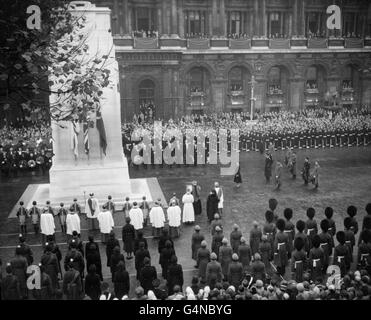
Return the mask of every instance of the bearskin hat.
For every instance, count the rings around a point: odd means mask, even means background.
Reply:
[[[296,224],[296,228],[299,232],[303,232],[306,226],[304,221],[302,220],[298,220]]]
[[[329,219],[331,219],[333,215],[333,208],[331,207],[326,207],[325,210],[325,216]]]
[[[346,235],[345,237],[345,232],[343,231],[339,231],[336,233],[336,237],[337,241],[341,244],[344,244],[345,243]]]
[[[327,232],[329,228],[329,221],[325,219],[321,221],[320,224],[321,229],[325,232]]]
[[[299,237],[297,237],[294,241],[294,246],[297,251],[299,251],[303,248],[305,243],[304,242],[303,238]]]
[[[272,211],[268,210],[267,212],[266,210],[265,217],[267,222],[269,223],[273,222],[274,218],[274,215]]]
[[[280,231],[284,231],[285,227],[285,221],[282,219],[278,219],[276,223],[277,230],[278,228]]]
[[[320,235],[315,235],[312,240],[312,243],[313,247],[318,248],[320,246],[321,240],[319,236]]]
[[[313,219],[315,215],[315,209],[311,207],[309,209],[308,207],[306,214],[308,218]]]
[[[371,203],[368,203],[365,208],[365,209],[367,213],[367,214],[371,215]]]
[[[352,205],[347,208],[347,213],[350,217],[354,217],[357,213],[357,208],[354,206]]]
[[[269,207],[271,211],[274,211],[276,208],[278,204],[278,202],[275,198],[271,198],[270,200],[269,198]]]
[[[292,218],[293,214],[293,210],[290,208],[286,208],[284,211],[284,217],[288,220],[290,220]]]

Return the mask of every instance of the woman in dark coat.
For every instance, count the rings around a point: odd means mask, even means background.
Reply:
[[[145,292],[146,295],[149,289],[150,290],[154,291],[153,282],[156,278],[157,280],[157,274],[155,266],[151,266],[150,259],[151,258],[145,257],[144,260],[144,267],[141,269],[140,274],[140,283],[143,288]]]
[[[112,230],[109,236],[109,238],[106,244],[106,250],[107,262],[107,266],[110,267],[110,261],[113,251],[113,250],[117,245],[120,249],[120,246],[119,241],[115,238],[115,234]]]
[[[237,164],[237,168],[236,172],[234,176],[234,182],[236,183],[236,187],[239,188],[242,182],[242,177],[240,171],[240,166],[241,165]]]
[[[101,294],[101,281],[100,277],[96,272],[97,270],[95,265],[94,264],[90,264],[88,268],[88,273],[85,279],[85,294],[89,296],[92,300],[99,300],[99,298]]]
[[[207,216],[210,223],[214,218],[215,213],[218,213],[218,204],[219,200],[215,190],[213,189],[208,196],[207,201],[207,207],[206,205],[207,212]]]
[[[137,234],[137,235],[134,241],[134,255],[140,247],[139,243],[144,243],[144,248],[147,249],[148,249],[148,244],[146,239],[144,238],[143,233],[142,231],[138,231]]]
[[[167,273],[168,267],[170,264],[171,259],[174,254],[175,256],[175,251],[171,242],[170,241],[166,241],[165,246],[165,248],[163,248],[160,255],[159,264],[161,265],[162,269],[162,276],[165,280],[167,277]]]
[[[18,246],[16,249],[16,254],[15,256],[10,262],[12,269],[13,273],[18,279],[21,292],[22,298],[26,298],[27,296],[27,287],[26,283],[27,277],[27,268],[28,264],[26,258],[24,258],[21,254],[21,248]]]
[[[99,250],[95,243],[94,243],[90,245],[89,250],[86,255],[86,265],[87,271],[89,270],[90,266],[94,264],[96,269],[96,273],[100,278],[101,281],[103,281],[102,271],[102,267],[101,258],[99,252]]]
[[[127,259],[132,259],[134,250],[135,229],[131,223],[129,222],[131,221],[129,217],[127,217],[126,220],[126,224],[122,229],[122,238],[124,245],[124,251],[125,251],[127,255]]]
[[[207,249],[207,243],[205,240],[201,242],[201,248],[198,249],[197,254],[197,263],[199,272],[198,275],[201,280],[201,283],[206,283],[206,269],[207,265],[210,261],[210,254],[211,254],[209,249]]]
[[[56,288],[59,288],[58,276],[59,270],[58,260],[55,254],[51,252],[52,248],[52,247],[48,245],[47,244],[45,253],[42,256],[40,261],[45,270],[45,273],[49,275],[50,278],[52,283],[53,290],[55,293]]]
[[[141,270],[144,266],[144,260],[146,257],[150,258],[150,255],[148,249],[145,249],[145,245],[144,242],[140,242],[139,245],[139,249],[136,251],[135,256],[135,268],[137,272],[137,280],[141,279],[140,278],[140,274]]]
[[[176,285],[180,286],[181,290],[179,291],[182,291],[182,287],[184,282],[182,266],[181,265],[177,263],[177,258],[174,254],[171,258],[171,263],[167,271],[167,282],[169,295],[171,295],[174,293],[173,290],[175,285]]]
[[[116,246],[113,251],[113,254],[111,255],[110,264],[110,268],[112,276],[112,279],[114,279],[114,276],[117,269],[117,266],[119,262],[123,262],[125,266],[125,258],[123,254],[121,253],[120,252],[120,248]]]
[[[120,300],[123,296],[128,294],[130,290],[130,279],[129,274],[126,270],[125,268],[125,264],[121,261],[120,261],[117,266],[113,281],[114,287],[115,296]]]

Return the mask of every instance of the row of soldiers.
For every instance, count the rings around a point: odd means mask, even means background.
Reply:
[[[371,131],[364,129],[359,130],[319,131],[315,130],[298,133],[287,132],[283,134],[275,133],[266,133],[256,132],[242,133],[240,137],[240,150],[245,151],[259,151],[263,154],[263,151],[268,149],[269,145],[272,144],[276,150],[283,150],[291,148],[303,149],[316,148],[350,147],[353,146],[366,146],[370,144],[371,140]]]
[[[11,175],[16,176],[24,174],[27,172],[36,172],[41,171],[43,175],[49,170],[52,164],[52,151],[46,148],[41,148],[31,149],[27,148],[25,149],[21,147],[16,148],[12,146],[8,147],[4,147],[0,146],[0,167],[1,173],[5,176],[9,176]]]
[[[307,221],[299,220],[295,225],[292,221],[293,210],[289,208],[285,209],[281,219],[274,212],[278,202],[274,199],[270,199],[269,204],[270,209],[265,213],[265,224],[261,228],[258,223],[254,222],[250,234],[249,245],[236,224],[233,228],[229,242],[223,231],[223,223],[217,213],[211,224],[212,242],[210,251],[203,242],[206,238],[196,227],[192,239],[192,256],[198,268],[201,279],[206,280],[204,258],[213,252],[220,263],[223,274],[226,278],[228,267],[233,259],[233,253],[237,255],[245,271],[252,272],[254,276],[258,275],[257,279],[265,280],[266,270],[271,269],[272,264],[276,269],[279,275],[284,276],[291,258],[290,269],[296,282],[302,282],[305,273],[309,273],[313,282],[322,282],[327,271],[328,266],[332,264],[338,266],[342,277],[348,272],[353,261],[354,246],[356,245],[355,235],[360,231],[356,220],[357,208],[351,205],[347,209],[348,216],[344,219],[344,230],[339,232],[333,219],[334,210],[330,207],[325,208],[325,218],[318,223],[315,217],[315,211],[312,207],[307,210]],[[371,203],[366,206],[367,214],[363,221],[358,243],[357,266],[360,270],[364,269],[370,272],[371,264]],[[335,246],[334,238],[339,244]],[[251,263],[256,260],[262,263]],[[200,255],[199,248],[203,248]]]

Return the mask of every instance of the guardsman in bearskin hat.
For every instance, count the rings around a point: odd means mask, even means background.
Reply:
[[[352,218],[350,217],[346,217],[344,220],[344,224],[345,242],[346,244],[349,248],[351,255],[351,262],[353,262],[353,248],[355,244],[355,236],[353,231],[352,230]]]
[[[267,236],[267,241],[270,243],[271,247],[271,251],[272,255],[269,259],[273,259],[274,247],[274,241],[276,233],[276,226],[274,222],[274,215],[272,211],[268,210],[265,214],[265,218],[266,220],[263,227],[263,234]]]
[[[311,249],[312,245],[311,242],[314,236],[317,235],[318,231],[317,222],[314,218],[315,214],[315,209],[311,207],[307,209],[307,215],[308,219],[306,222],[306,233],[308,237],[309,242],[309,246]]]
[[[319,235],[320,239],[320,246],[324,252],[323,271],[325,273],[329,264],[329,259],[332,254],[332,252],[334,245],[333,239],[332,235],[328,232],[329,224],[328,220],[326,219],[325,219],[321,221],[320,226],[320,227],[322,231]]]
[[[336,234],[336,238],[339,243],[334,249],[333,264],[338,265],[340,268],[342,278],[349,271],[351,262],[351,254],[349,248],[346,244],[345,241],[346,241],[346,237],[344,231],[338,231]]]
[[[293,214],[293,212],[291,208],[286,208],[284,211],[284,216],[286,220],[285,223],[285,227],[284,231],[289,237],[289,244],[287,249],[288,251],[288,256],[289,260],[291,258],[291,254],[293,250],[293,242],[295,234],[295,227],[293,223],[291,221]]]
[[[288,257],[289,239],[289,235],[284,232],[285,230],[285,221],[282,219],[278,219],[276,226],[278,230],[277,234],[275,235],[274,246],[275,257],[275,261],[277,268],[277,273],[282,276],[284,276],[286,267],[288,263]]]
[[[296,233],[294,239],[294,243],[296,238],[300,238],[303,239],[304,245],[304,249],[308,256],[309,252],[309,242],[308,237],[304,231],[306,226],[304,221],[302,220],[298,220],[296,224],[296,228],[298,232]]]
[[[292,254],[291,261],[291,271],[293,275],[292,278],[293,279],[298,283],[303,282],[303,276],[305,269],[306,271],[307,259],[307,255],[304,249],[304,245],[305,245],[303,238],[299,237],[295,239],[294,244],[294,248],[295,248]]]
[[[361,232],[360,237],[360,242],[358,246],[357,266],[359,270],[365,269],[366,271],[370,272],[371,264],[371,230],[366,229]]]
[[[347,213],[350,218],[351,218],[350,221],[351,227],[350,229],[354,232],[355,236],[358,232],[358,223],[355,217],[357,213],[357,208],[354,206],[352,205],[347,208]]]
[[[311,278],[313,282],[320,281],[318,280],[322,281],[322,271],[324,263],[324,254],[323,250],[320,246],[321,241],[319,235],[316,234],[313,238],[312,241],[312,247],[309,252],[309,265],[311,272]]]
[[[332,239],[335,236],[336,232],[336,225],[334,220],[332,219],[333,215],[333,208],[331,207],[326,207],[325,209],[325,213],[326,219],[329,223],[328,233],[332,236]]]

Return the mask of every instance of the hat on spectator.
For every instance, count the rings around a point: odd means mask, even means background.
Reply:
[[[256,281],[255,285],[258,289],[259,288],[263,287],[263,281],[259,279],[259,280]]]
[[[216,260],[217,258],[217,257],[216,253],[212,252],[214,253],[211,253],[210,258],[212,260]]]

